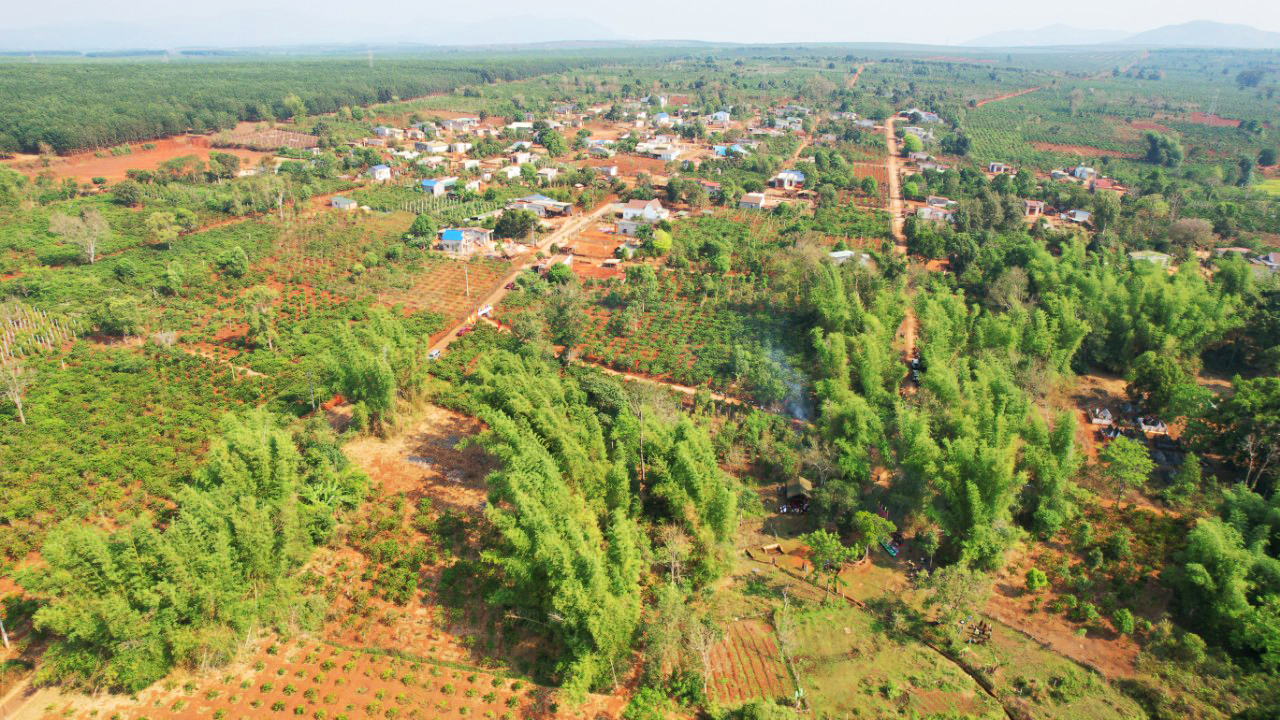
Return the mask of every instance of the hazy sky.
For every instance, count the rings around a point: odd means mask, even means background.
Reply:
[[[11,2],[0,17],[0,31],[11,38],[14,30],[41,26],[103,22],[118,26],[142,26],[179,44],[208,35],[222,42],[272,42],[414,40],[441,42],[440,32],[494,18],[535,15],[543,18],[589,20],[622,37],[636,39],[692,39],[739,42],[878,41],[954,44],[995,31],[1062,23],[1079,27],[1140,31],[1163,25],[1201,19],[1249,24],[1267,30],[1280,31],[1280,2],[1273,0],[1088,0],[1032,3],[1021,0],[920,0],[911,3],[834,0],[687,0],[680,2],[643,2],[596,0],[488,0],[471,3],[425,2],[421,0],[383,0],[374,3],[345,0],[221,0],[209,3],[174,3],[168,0],[60,0],[51,6],[33,2]]]

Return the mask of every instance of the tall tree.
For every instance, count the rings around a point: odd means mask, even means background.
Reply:
[[[1112,441],[1099,453],[1099,459],[1103,464],[1104,475],[1116,490],[1116,501],[1118,506],[1126,491],[1138,488],[1144,485],[1155,466],[1145,445],[1122,435]]]
[[[71,216],[55,212],[50,218],[50,231],[79,248],[82,256],[90,265],[96,261],[99,246],[110,236],[110,228],[97,208],[90,208],[81,212],[80,216]]]
[[[0,386],[3,390],[5,395],[16,407],[20,422],[25,425],[24,399],[27,391],[34,382],[34,373],[24,366],[22,359],[16,356],[0,358]]]

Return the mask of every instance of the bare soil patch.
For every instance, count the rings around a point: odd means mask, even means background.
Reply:
[[[1089,146],[1041,142],[1034,142],[1030,144],[1036,149],[1045,152],[1052,152],[1078,155],[1084,157],[1098,157],[1107,156],[1111,157],[1134,158],[1138,157],[1138,153],[1122,152]]]
[[[111,155],[108,150],[99,151],[106,157],[97,157],[93,151],[52,158],[47,168],[37,156],[24,155],[6,162],[8,167],[33,178],[44,172],[51,172],[56,179],[72,178],[79,182],[88,183],[94,178],[102,178],[111,183],[125,179],[127,171],[132,169],[154,171],[164,162],[180,157],[194,155],[207,163],[210,152],[221,152],[235,155],[241,159],[243,165],[255,165],[261,158],[272,157],[271,153],[240,149],[218,149],[209,147],[206,136],[182,135],[177,137],[148,141],[155,148],[143,150],[142,143],[130,144],[132,152],[124,155]]]

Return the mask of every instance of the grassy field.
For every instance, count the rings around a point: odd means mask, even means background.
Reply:
[[[948,713],[967,717],[994,718],[1003,716],[1000,704],[985,693],[979,685],[959,668],[925,645],[902,636],[888,635],[872,615],[862,608],[837,606],[817,609],[800,614],[795,633],[795,662],[800,679],[816,717],[907,717],[914,713],[925,716]]]
[[[1276,197],[1280,197],[1280,177],[1276,178],[1270,178],[1258,184],[1256,187],[1263,192]]]

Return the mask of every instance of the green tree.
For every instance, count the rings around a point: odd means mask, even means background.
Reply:
[[[855,547],[864,560],[874,545],[881,540],[889,537],[896,529],[895,524],[877,514],[865,511],[857,511],[851,521],[852,530],[860,539]]]
[[[525,239],[531,234],[538,223],[538,216],[529,210],[505,210],[495,224],[494,235],[498,238],[516,238]]]
[[[1165,413],[1170,409],[1182,386],[1190,381],[1189,376],[1176,361],[1167,354],[1149,351],[1136,358],[1125,377],[1128,381],[1127,393],[1139,406],[1157,414]]]
[[[859,548],[844,546],[838,535],[822,529],[819,529],[801,536],[800,540],[810,548],[810,558],[814,573],[825,579],[824,587],[829,596],[832,582],[840,582],[839,574],[844,564],[853,560],[859,553]]]
[[[149,238],[153,243],[165,245],[167,249],[172,249],[172,242],[179,236],[179,227],[174,213],[160,212],[153,212],[146,218],[145,225]]]
[[[1151,472],[1154,468],[1154,464],[1145,445],[1127,437],[1121,436],[1111,441],[1099,454],[1099,459],[1102,463],[1104,476],[1116,490],[1117,497],[1116,501],[1118,506],[1126,491],[1142,487],[1146,482]]]
[[[409,229],[408,234],[421,244],[430,244],[434,242],[438,234],[438,227],[434,218],[428,213],[421,213],[416,216]]]
[[[265,286],[257,286],[247,291],[239,301],[247,328],[247,340],[259,346],[265,344],[270,352],[274,352],[274,343],[277,337],[274,325],[276,306],[280,294],[272,288]]]
[[[903,136],[903,155],[905,156],[915,152],[919,152],[923,150],[923,144],[920,138],[914,134],[908,133]]]
[[[280,119],[291,119],[296,124],[300,124],[305,120],[307,111],[305,103],[295,94],[292,93],[284,97],[281,104],[284,109],[285,113]]]
[[[141,308],[137,300],[131,297],[109,296],[96,305],[90,314],[91,323],[100,331],[106,334],[124,337],[136,333],[142,324],[142,313]]]
[[[127,207],[137,207],[142,204],[144,196],[142,186],[137,182],[131,179],[127,179],[119,182],[112,186],[111,193],[114,200],[118,203]]]

